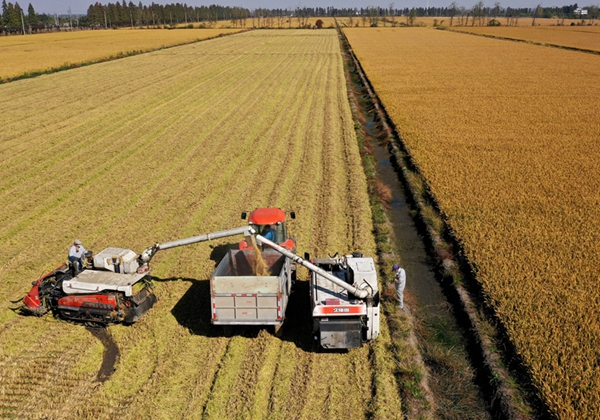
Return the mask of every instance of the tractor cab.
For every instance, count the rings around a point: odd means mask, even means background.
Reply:
[[[248,223],[255,229],[257,233],[268,238],[267,234],[271,229],[274,233],[273,242],[289,250],[295,249],[296,244],[294,238],[288,237],[285,224],[286,212],[278,208],[258,208],[250,213],[248,217],[247,212],[242,212],[241,219],[248,219]],[[239,250],[251,250],[253,246],[245,241],[240,241]],[[289,216],[295,220],[295,212],[291,211]]]

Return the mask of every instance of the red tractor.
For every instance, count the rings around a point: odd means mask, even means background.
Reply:
[[[259,234],[266,237],[282,247],[295,253],[296,243],[294,236],[288,236],[285,224],[286,212],[279,208],[258,208],[251,212],[248,217],[247,212],[242,212],[241,217],[244,220],[248,218],[249,225]],[[239,243],[239,250],[251,250],[253,246],[244,240]],[[290,210],[290,217],[295,220],[295,212]],[[267,237],[269,231],[273,232]]]

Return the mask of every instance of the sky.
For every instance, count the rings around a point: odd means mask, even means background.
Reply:
[[[418,7],[426,7],[429,2],[429,7],[446,7],[454,0],[222,0],[154,0],[158,4],[183,3],[193,7],[214,4],[225,6],[238,6],[250,9],[261,8],[281,8],[294,9],[298,7],[353,7],[357,8],[375,6],[387,8],[393,1],[395,9]],[[86,14],[88,7],[98,1],[102,4],[122,2],[121,0],[7,0],[13,3],[17,2],[26,11],[30,2],[37,13],[58,14],[67,14],[70,8],[72,14]],[[585,6],[589,4],[598,4],[600,0],[514,0],[483,0],[486,6],[493,7],[495,2],[499,1],[502,7],[511,7],[518,8],[525,7],[532,8],[541,3],[545,7],[560,6],[577,3],[581,6]],[[479,0],[455,0],[459,6],[472,7]],[[151,4],[152,0],[142,0],[142,4],[147,5]],[[140,0],[131,0],[137,5]]]

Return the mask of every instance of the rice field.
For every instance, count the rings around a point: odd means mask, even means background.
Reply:
[[[600,56],[423,28],[382,29],[344,29],[356,54],[397,127],[411,155],[427,181],[449,226],[461,242],[490,303],[505,326],[537,389],[554,417],[564,419],[600,418],[600,370],[598,359],[600,298],[596,292],[600,278],[597,266],[600,256],[597,239],[600,235],[600,145],[600,121],[597,114],[600,91]]]
[[[484,35],[534,42],[539,43],[595,51],[600,53],[600,26],[547,26],[489,27],[460,27],[452,28],[455,30]]]
[[[187,43],[199,40],[211,38],[224,34],[234,33],[240,31],[229,29],[193,29],[177,30],[155,29],[121,29],[119,30],[101,30],[35,34],[24,36],[10,36],[0,37],[0,80],[14,77],[27,73],[47,70],[64,66],[96,61],[113,56],[121,55],[136,51],[147,51],[169,46]]]
[[[0,96],[11,99],[0,104],[0,242],[0,299],[4,302],[23,296],[34,279],[63,262],[73,238],[82,238],[85,248],[99,251],[110,245],[141,251],[150,244],[244,225],[239,212],[261,206],[274,206],[296,211],[297,219],[288,225],[300,249],[315,255],[356,250],[372,256],[375,250],[367,189],[348,101],[338,38],[335,31],[291,31],[248,32],[0,85]],[[243,330],[228,338],[210,325],[208,279],[216,264],[214,253],[218,246],[237,241],[233,238],[160,252],[152,261],[158,303],[133,326],[110,326],[109,331],[120,349],[115,373],[104,383],[95,380],[103,355],[103,345],[84,328],[46,318],[17,316],[7,305],[0,306],[0,418],[104,419],[123,418],[259,418],[280,419],[345,418],[402,418],[395,363],[389,354],[389,332],[382,322],[382,334],[375,344],[347,352],[315,353],[309,325],[303,324],[306,296],[292,296],[298,304],[287,309],[290,325],[279,339],[263,330]]]

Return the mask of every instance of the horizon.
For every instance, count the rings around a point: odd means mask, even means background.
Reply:
[[[222,2],[211,2],[207,4],[199,0],[192,0],[185,3],[190,7],[198,7],[216,4],[220,6],[241,7],[251,10],[259,8],[274,9],[278,8],[291,10],[304,7],[315,8],[320,7],[325,8],[329,7],[342,8],[358,8],[379,7],[388,9],[393,2],[396,9],[427,7],[434,8],[441,8],[448,7],[453,0],[410,0],[401,3],[392,0],[388,1],[382,0],[365,4],[361,1],[357,0],[344,1],[338,0],[331,0],[327,5],[317,1],[297,2],[295,5],[293,0],[282,1],[272,0],[226,0]],[[30,3],[34,8],[35,12],[39,14],[50,14],[69,15],[69,8],[72,15],[87,15],[87,9],[96,2],[92,1],[81,0],[30,0],[22,2],[15,1],[26,11]],[[501,8],[525,8],[534,9],[539,3],[544,7],[560,7],[570,5],[554,0],[549,2],[534,0],[510,0],[506,2],[499,1]],[[456,4],[469,8],[476,4],[478,0],[459,1]],[[485,7],[494,7],[495,1],[484,1]],[[123,1],[114,0],[114,1],[101,2],[101,4],[118,3]],[[178,3],[176,2],[165,1],[158,3],[162,5]],[[584,5],[574,2],[580,7],[587,7],[595,4]],[[151,2],[142,1],[143,6],[148,6]],[[139,5],[139,0],[134,4]],[[287,5],[281,3],[292,3]]]

